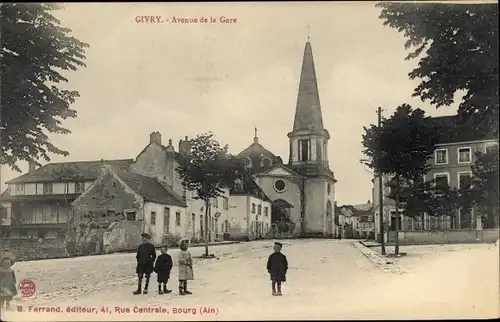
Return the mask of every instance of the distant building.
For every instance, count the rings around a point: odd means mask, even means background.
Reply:
[[[488,135],[478,135],[474,133],[469,123],[459,124],[457,116],[432,117],[431,122],[441,128],[439,141],[429,161],[432,167],[424,177],[424,181],[436,180],[436,184],[459,188],[469,184],[472,177],[472,167],[476,160],[476,152],[486,153],[491,148],[498,145],[498,138]],[[423,219],[409,217],[402,214],[400,225],[402,231],[409,231],[471,229],[481,229],[483,225],[480,215],[476,208],[462,209],[450,215],[432,216],[425,214]],[[394,231],[396,224],[396,214],[394,200],[387,197],[391,189],[385,185],[391,180],[390,176],[383,176],[383,188],[384,222],[386,231]],[[375,221],[375,232],[378,237],[380,233],[379,216],[379,201],[378,176],[372,180],[373,184],[374,211]]]
[[[68,221],[71,216],[71,203],[89,187],[100,175],[101,161],[82,161],[78,162],[49,163],[37,169],[34,164],[30,164],[29,172],[7,182],[8,187],[0,197],[0,238],[9,239],[64,239],[68,228]],[[117,170],[127,171],[133,159],[124,160],[106,160],[105,162]]]
[[[373,239],[375,234],[374,227],[373,205],[369,200],[367,203],[355,205],[346,205],[338,207],[339,215],[339,225],[341,229],[341,238],[354,238]]]

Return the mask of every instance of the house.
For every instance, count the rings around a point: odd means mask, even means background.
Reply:
[[[252,144],[237,155],[246,165],[248,171],[266,195],[272,200],[271,215],[273,225],[279,226],[282,233],[290,232],[294,235],[309,236],[333,236],[334,232],[333,207],[335,200],[335,185],[337,181],[329,165],[328,150],[329,133],[324,127],[311,42],[307,41],[305,45],[298,88],[297,101],[295,108],[294,124],[291,132],[287,134],[289,145],[289,159],[287,164],[260,143],[255,129],[255,136]],[[277,225],[282,219],[286,221],[286,225]]]
[[[427,181],[436,180],[436,184],[457,188],[461,188],[470,183],[472,176],[472,166],[476,162],[476,152],[486,153],[490,149],[498,146],[498,138],[488,134],[484,135],[475,133],[470,123],[460,123],[457,116],[431,117],[432,124],[440,127],[440,138],[429,161],[431,168],[425,175],[423,179]],[[429,216],[425,213],[423,218],[411,218],[402,214],[400,221],[401,231],[413,232],[463,230],[472,230],[485,228],[480,215],[476,208],[471,209],[461,209],[452,214],[437,216]],[[390,188],[385,185],[393,178],[386,175],[383,179],[383,214],[385,235],[387,239],[387,231],[394,231],[396,224],[396,212],[394,200],[389,198]],[[379,214],[379,177],[372,179],[373,187],[375,225],[375,232],[378,237],[380,233]],[[423,242],[430,239],[430,234],[421,234]]]
[[[0,197],[0,211],[2,220],[0,227],[0,238],[9,239],[59,239],[64,241],[66,235],[71,209],[70,204],[96,180],[100,173],[100,167],[101,161],[82,161],[76,162],[49,163],[37,169],[34,164],[30,164],[28,173],[22,175],[7,182],[8,187]],[[111,160],[104,161],[114,168],[126,171],[133,160],[129,159]]]
[[[186,213],[187,207],[186,202],[173,193],[169,188],[153,178],[144,176],[130,171],[119,171],[110,166],[103,163],[101,169],[101,175],[72,204],[74,208],[74,226],[77,243],[101,242],[104,236],[103,247],[108,252],[118,250],[135,248],[140,242],[140,236],[142,232],[148,232],[152,237],[152,244],[159,245],[166,243],[170,235],[179,239],[185,236],[185,232],[189,224]]]
[[[373,205],[369,200],[367,203],[355,205],[345,205],[339,207],[339,225],[341,228],[341,236],[344,238],[363,238],[365,239],[374,237],[374,226]]]
[[[271,232],[271,212],[272,202],[252,178],[249,173],[245,172],[243,178],[236,180],[235,184],[230,191],[230,207],[227,220],[224,225],[226,232],[229,232],[231,239],[239,239],[252,240],[267,237]]]

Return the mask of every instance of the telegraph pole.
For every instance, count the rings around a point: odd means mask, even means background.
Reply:
[[[386,255],[385,243],[384,238],[384,215],[383,198],[384,200],[383,193],[383,176],[381,172],[378,172],[378,186],[379,194],[378,192],[379,210],[379,218],[381,251],[382,255]],[[381,126],[381,120],[382,108],[380,107],[379,106],[377,111],[378,117],[378,128],[380,134],[382,129]],[[379,148],[377,154],[380,154],[380,150]]]

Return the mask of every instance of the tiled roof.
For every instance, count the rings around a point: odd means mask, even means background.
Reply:
[[[55,163],[50,163],[39,168],[31,173],[27,173],[11,180],[5,183],[20,183],[43,182],[54,182],[59,180],[57,173],[68,169],[73,170],[81,176],[81,180],[95,180],[101,174],[101,161],[113,167],[115,170],[128,171],[134,159],[122,159],[120,160],[108,160],[67,162]]]
[[[255,181],[248,172],[245,171],[243,175],[243,183],[241,187],[239,187],[235,184],[230,190],[230,195],[251,195],[261,199],[265,201],[271,201],[269,197],[266,195],[262,189]]]
[[[451,116],[432,117],[430,120],[431,124],[440,128],[440,137],[438,143],[442,144],[449,143],[460,142],[475,141],[493,139],[499,139],[488,131],[485,131],[489,133],[477,133],[472,125],[470,120],[463,123],[459,122],[459,119],[457,115]]]
[[[155,179],[131,172],[121,171],[114,171],[129,187],[146,200],[152,202],[168,205],[173,205],[182,207],[186,207],[186,204]]]

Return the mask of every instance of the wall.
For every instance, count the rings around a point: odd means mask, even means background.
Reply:
[[[305,205],[306,203],[305,224],[304,233],[323,233],[325,232],[327,191],[326,182],[320,178],[307,178],[305,189],[306,194]]]
[[[401,245],[422,244],[434,244],[457,243],[495,243],[498,239],[499,233],[499,229],[489,229],[485,230],[460,230],[438,231],[407,231],[399,232],[399,240]],[[389,233],[389,242],[394,242],[394,233]]]
[[[249,239],[251,240],[266,236],[271,228],[271,216],[272,208],[270,202],[266,202],[260,199],[253,196],[248,196],[250,204],[249,218]],[[264,209],[266,206],[268,209],[268,216],[263,215],[265,214]],[[258,206],[261,206],[261,215],[258,214]],[[261,225],[260,231],[258,231],[257,225]],[[253,212],[253,203],[255,206],[255,212]],[[267,225],[267,231],[266,228],[266,223]],[[246,221],[246,215],[245,218]]]
[[[300,200],[300,190],[299,179],[295,180],[289,178],[285,176],[270,176],[259,176],[256,178],[256,182],[270,199],[274,201],[274,200],[281,199],[285,200],[294,206],[290,210],[290,215],[291,219],[296,225],[295,231],[300,232],[301,207]],[[274,182],[280,179],[286,183],[286,187],[284,192],[277,192],[274,188]]]
[[[165,240],[164,237],[168,234],[165,230],[165,217],[164,215],[166,207],[170,209],[169,235],[179,239],[181,238],[188,237],[187,232],[189,228],[189,220],[186,215],[187,208],[182,207],[158,204],[150,202],[144,202],[144,209],[145,218],[144,223],[144,231],[150,234],[152,238],[151,242],[156,245],[159,246],[163,244]],[[155,225],[151,224],[151,212],[156,212],[156,220]],[[180,225],[176,225],[176,213],[180,213]]]
[[[122,220],[116,223],[110,230],[108,229],[103,235],[103,244],[105,253],[110,253],[118,251],[136,249],[141,242],[142,223]]]
[[[66,253],[64,239],[45,239],[41,240],[35,239],[12,239],[8,240],[0,240],[1,247],[13,253],[16,257],[16,261],[23,261],[40,259],[57,258],[66,257]]]
[[[243,195],[232,195],[229,199],[229,203],[230,205],[228,213],[228,221],[230,225],[230,232],[231,238],[240,239],[238,238],[248,237],[248,232],[247,217],[250,213],[250,200],[249,196]]]
[[[153,178],[157,178],[168,182],[171,187],[171,171],[169,174],[169,169],[167,159],[167,154],[164,147],[154,143],[150,143],[140,155],[138,155],[135,161],[131,166],[131,170],[136,173],[149,177]]]
[[[6,212],[7,218],[0,218],[0,226],[10,226],[11,224],[11,203],[9,202],[0,202],[0,207],[2,207],[4,208]]]

